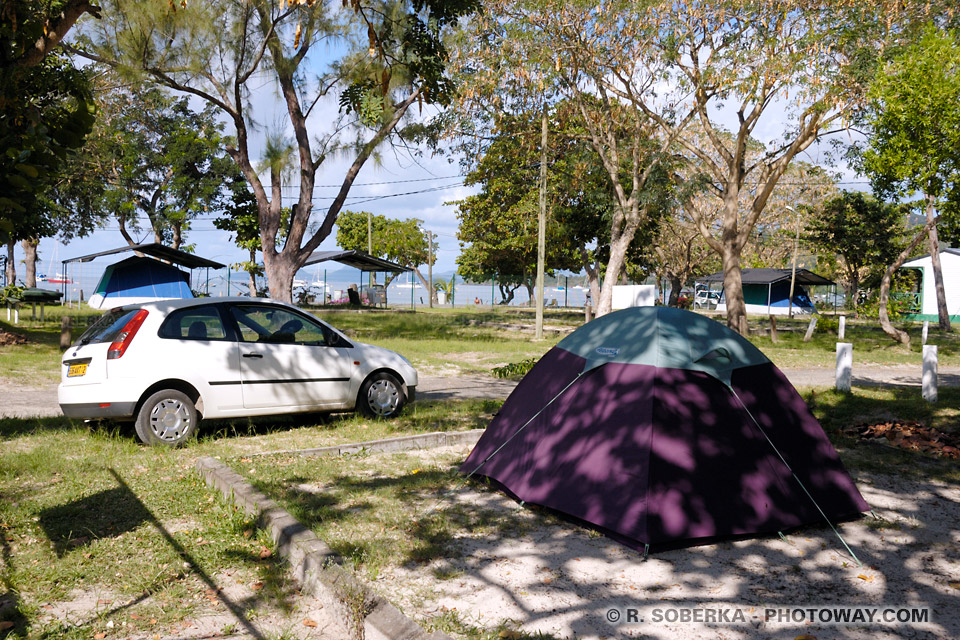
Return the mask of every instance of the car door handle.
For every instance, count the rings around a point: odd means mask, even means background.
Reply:
[[[246,353],[241,355],[243,356],[241,357],[247,358],[251,358],[262,359],[264,355],[257,353]]]

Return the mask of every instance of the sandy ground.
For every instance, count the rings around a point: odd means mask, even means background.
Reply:
[[[869,517],[840,525],[841,534],[864,564],[859,567],[827,525],[808,527],[785,537],[756,538],[661,552],[644,559],[642,554],[576,526],[520,506],[500,493],[464,487],[450,499],[495,508],[533,525],[530,533],[514,537],[462,537],[457,558],[383,571],[373,586],[388,594],[413,617],[434,616],[454,609],[467,622],[490,629],[509,619],[524,633],[587,638],[642,637],[664,639],[699,638],[792,638],[805,633],[817,638],[850,638],[880,640],[899,638],[959,638],[960,626],[960,487],[937,483],[918,483],[887,475],[861,474],[855,480],[880,521]],[[786,609],[814,606],[929,608],[929,623],[831,626],[790,622]],[[728,617],[730,623],[683,622],[684,614],[692,620]],[[461,460],[469,450],[451,450],[449,460]],[[632,609],[637,621],[626,623]],[[425,453],[435,459],[439,451]]]
[[[819,639],[830,638],[959,638],[960,626],[960,487],[931,483],[919,483],[883,475],[865,474],[856,478],[865,497],[883,521],[863,520],[842,525],[843,535],[865,565],[859,568],[828,527],[812,527],[783,539],[762,538],[663,552],[644,560],[639,553],[577,527],[522,508],[498,493],[463,489],[451,499],[492,505],[534,525],[531,533],[518,537],[462,538],[458,560],[384,571],[373,585],[415,618],[434,616],[453,609],[468,623],[490,628],[508,620],[525,632],[589,638],[793,638],[805,633]],[[266,603],[247,585],[220,575],[201,613],[186,625],[161,630],[142,620],[139,627],[115,630],[129,638],[342,638],[343,632],[314,599],[295,592],[287,603]],[[767,608],[782,616],[786,607],[800,608],[811,605],[929,607],[930,622],[910,625],[826,626],[766,620]],[[422,376],[417,396],[422,399],[469,397],[506,398],[516,383],[479,376]],[[0,378],[0,417],[59,416],[55,384],[27,388]],[[68,602],[45,604],[45,618],[84,624],[124,608],[107,594],[76,591]],[[854,369],[854,386],[919,386],[919,367],[875,367]],[[810,368],[784,371],[798,387],[833,386],[833,370]],[[960,369],[940,370],[940,385],[960,386]],[[463,459],[466,449],[428,452],[434,459]],[[708,616],[731,618],[731,623],[683,622],[681,616],[703,621]],[[252,621],[237,612],[257,609]]]

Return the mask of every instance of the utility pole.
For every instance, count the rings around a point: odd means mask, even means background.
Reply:
[[[372,213],[368,211],[367,213],[368,233],[368,249],[367,253],[372,256]],[[369,286],[372,287],[374,283],[374,273],[375,272],[371,271],[369,277]]]
[[[795,209],[789,205],[785,205],[785,209],[794,213],[797,218],[796,227],[796,233],[793,254],[791,276],[791,281],[789,294],[788,311],[788,317],[792,319],[793,315],[792,306],[792,302],[794,294],[796,275],[796,266],[798,254],[800,227],[800,219],[799,215]]]
[[[547,197],[547,154],[548,132],[548,106],[544,101],[542,119],[540,182],[538,225],[537,267],[536,288],[536,326],[535,337],[539,340],[543,339],[544,282],[545,258],[545,236]]]
[[[429,308],[433,308],[433,301],[434,289],[432,272],[433,260],[433,236],[432,231],[427,230],[429,253],[428,260],[428,285],[429,289],[428,294],[429,304]]]

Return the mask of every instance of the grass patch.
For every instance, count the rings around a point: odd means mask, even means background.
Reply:
[[[260,606],[280,607],[295,591],[268,538],[247,517],[206,488],[194,468],[197,458],[208,454],[243,461],[251,453],[342,443],[423,432],[456,430],[485,426],[500,402],[472,400],[412,404],[397,421],[369,421],[350,415],[289,417],[282,420],[262,418],[241,423],[209,423],[201,438],[176,451],[140,446],[129,425],[87,425],[64,418],[0,419],[0,621],[11,621],[15,627],[0,631],[0,638],[89,638],[103,631],[107,638],[141,634],[169,636],[218,597],[216,589],[225,578],[246,585],[258,584],[257,597],[234,604],[241,617],[237,631],[244,631],[242,620],[254,619]],[[445,539],[445,531],[421,522],[425,554]],[[347,554],[363,567],[366,562],[365,549],[361,544]],[[58,622],[51,611],[79,609],[86,598],[83,614],[75,611]],[[265,468],[256,457],[242,470]],[[104,625],[113,620],[114,632]]]
[[[947,387],[939,389],[939,403],[933,404],[924,401],[916,388],[856,388],[850,394],[829,390],[805,390],[802,394],[808,405],[836,446],[844,452],[844,462],[850,468],[866,471],[890,473],[912,478],[934,479],[960,484],[960,467],[952,460],[935,458],[931,456],[895,448],[879,442],[861,440],[841,432],[844,428],[865,422],[880,421],[905,421],[914,420],[948,433],[960,434],[960,389]]]

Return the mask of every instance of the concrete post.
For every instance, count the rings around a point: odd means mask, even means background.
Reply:
[[[924,345],[922,355],[923,359],[922,372],[922,395],[925,400],[932,403],[936,403],[938,399],[938,386],[937,371],[938,367],[937,356],[938,347],[935,345]]]
[[[61,322],[60,349],[64,352],[71,345],[72,339],[72,316],[63,316]]]
[[[775,316],[771,314],[769,317],[770,325],[770,335],[772,343],[778,343],[778,336],[777,331],[776,320]]]
[[[851,392],[852,380],[852,357],[853,347],[852,343],[840,343],[838,342],[836,346],[836,372],[835,383],[837,391],[847,392]]]
[[[846,317],[841,315],[839,318],[838,335],[838,339],[842,341],[845,337],[845,333]]]
[[[926,345],[928,339],[929,327],[929,321],[924,321],[922,327],[922,345]]]
[[[815,314],[811,319],[804,337],[803,342],[809,342],[812,338],[818,319]]]

